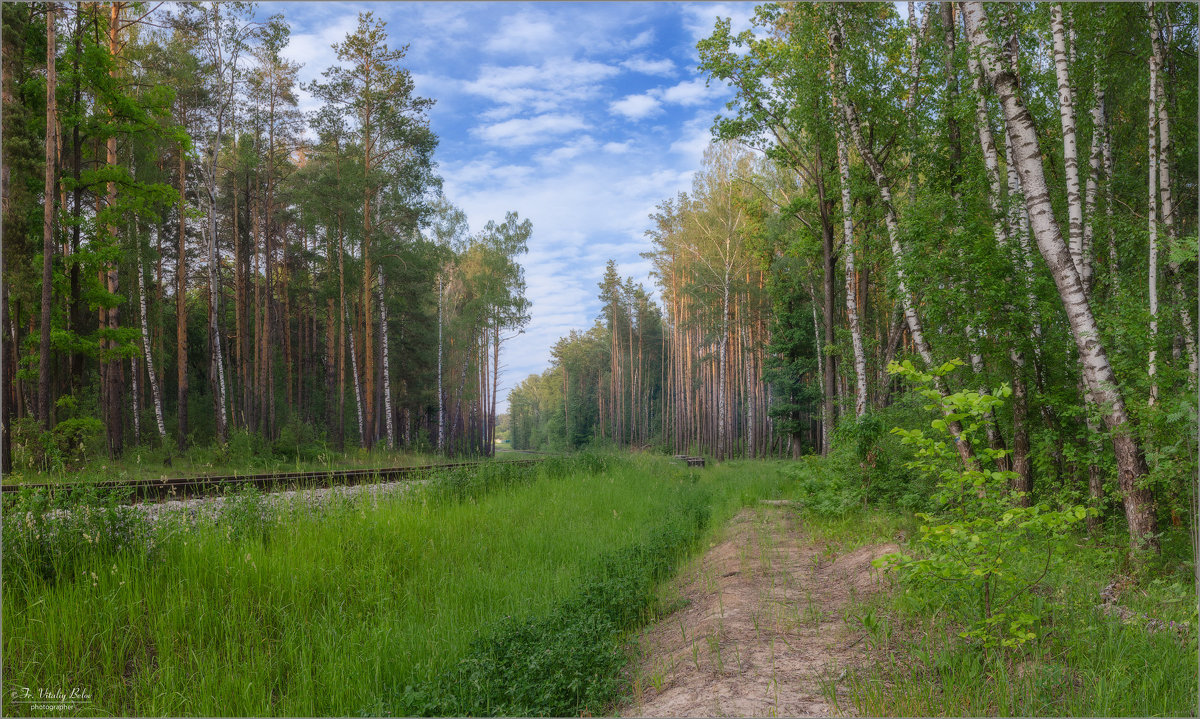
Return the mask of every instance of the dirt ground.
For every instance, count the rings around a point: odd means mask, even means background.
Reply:
[[[840,684],[848,669],[865,663],[864,628],[850,608],[855,597],[860,598],[880,589],[880,575],[870,564],[874,558],[899,549],[893,544],[865,546],[843,554],[808,537],[795,513],[787,505],[766,503],[742,511],[727,527],[722,540],[685,568],[675,582],[678,610],[644,630],[639,639],[641,655],[634,672],[634,700],[617,711],[622,716],[843,716],[853,714],[853,706]]]

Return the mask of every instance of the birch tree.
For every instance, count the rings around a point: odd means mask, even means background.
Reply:
[[[1010,158],[1020,177],[1030,224],[1041,254],[1054,279],[1081,358],[1084,377],[1102,411],[1105,424],[1111,435],[1117,461],[1119,485],[1123,494],[1131,541],[1134,546],[1157,547],[1154,500],[1149,490],[1138,485],[1146,472],[1145,461],[1093,315],[1069,249],[1064,242],[1053,215],[1034,122],[1021,97],[1013,68],[1001,64],[996,44],[987,34],[987,15],[981,2],[963,2],[968,39],[977,51],[983,68],[1001,103],[1014,153]]]

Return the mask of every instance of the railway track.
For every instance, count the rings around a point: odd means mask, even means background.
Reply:
[[[254,474],[215,475],[143,480],[118,480],[94,482],[67,482],[9,485],[2,485],[3,496],[11,496],[25,488],[50,492],[71,492],[90,487],[105,491],[127,490],[131,501],[151,499],[174,499],[217,494],[242,487],[252,487],[266,492],[292,488],[306,489],[405,480],[444,470],[486,466],[529,466],[545,461],[540,458],[505,461],[493,464],[488,462],[463,462],[401,467],[299,472],[281,472]]]

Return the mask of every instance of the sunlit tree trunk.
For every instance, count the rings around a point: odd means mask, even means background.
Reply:
[[[359,434],[361,444],[365,447],[367,443],[363,437],[364,427],[364,412],[362,390],[359,379],[358,365],[355,338],[355,333],[353,329],[348,333],[351,356],[350,364],[352,369],[354,394],[356,405],[356,415]],[[354,326],[347,315],[346,322],[352,329]],[[346,310],[348,314],[348,308]]]

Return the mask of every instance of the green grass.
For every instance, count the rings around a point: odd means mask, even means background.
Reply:
[[[158,531],[151,549],[135,529],[122,534],[120,522],[78,522],[73,540],[60,535],[53,544],[62,550],[39,556],[36,538],[20,538],[21,522],[6,521],[4,568],[4,714],[22,714],[24,705],[14,704],[9,689],[81,687],[91,694],[91,702],[77,708],[79,714],[222,715],[338,715],[372,710],[404,688],[432,685],[488,642],[505,620],[540,622],[586,594],[617,551],[650,545],[670,524],[683,496],[703,496],[716,525],[757,497],[779,496],[785,480],[774,464],[734,463],[692,472],[660,457],[593,457],[553,460],[518,481],[498,470],[473,488],[459,476],[403,497],[343,502],[316,513],[298,507],[261,515],[254,499],[231,503],[235,517],[219,525]],[[22,565],[21,552],[43,561]],[[78,539],[103,533],[99,544]]]

